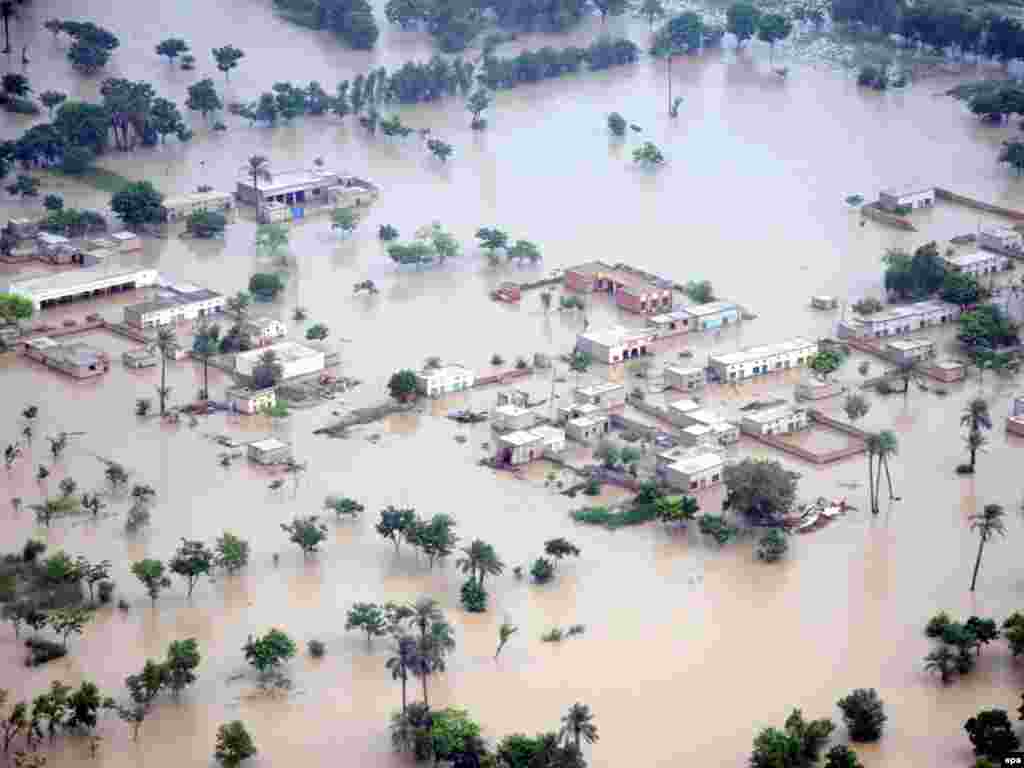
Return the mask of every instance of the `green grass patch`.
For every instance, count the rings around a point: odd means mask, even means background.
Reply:
[[[74,182],[95,188],[113,195],[132,182],[132,180],[112,171],[99,167],[93,166],[78,174],[71,174],[58,169],[48,169],[41,172],[45,175],[49,175],[58,179]]]
[[[622,527],[642,524],[653,521],[656,516],[654,504],[631,504],[622,509],[612,509],[604,506],[586,507],[572,511],[569,516],[576,522],[594,525],[602,525],[612,530]]]

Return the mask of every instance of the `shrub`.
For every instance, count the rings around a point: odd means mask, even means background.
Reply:
[[[504,364],[504,358],[498,353],[494,353],[490,360],[491,365],[495,366],[499,366]]]
[[[102,604],[108,604],[112,601],[112,597],[115,587],[114,581],[105,580],[98,583],[99,602]]]
[[[314,658],[323,658],[326,653],[326,646],[324,642],[316,639],[311,639],[307,644],[310,655]]]
[[[551,581],[554,575],[555,569],[553,564],[549,559],[542,557],[538,557],[531,567],[531,575],[536,583],[541,584]]]
[[[226,217],[220,212],[201,209],[194,212],[187,217],[186,230],[195,237],[202,238],[211,238],[223,233],[226,227],[227,221]]]
[[[585,632],[585,625],[579,624],[574,624],[569,627],[566,633],[566,636],[569,637],[581,635]]]
[[[757,557],[766,562],[775,562],[779,560],[784,556],[788,549],[788,542],[785,534],[777,528],[771,528],[763,535],[759,541],[757,551]]]
[[[26,666],[39,666],[52,660],[64,657],[67,653],[67,649],[60,643],[41,639],[31,638],[25,641],[25,645],[30,651],[29,657],[26,660]]]
[[[468,612],[477,613],[481,613],[486,612],[487,604],[487,591],[481,587],[472,577],[463,584],[461,591],[461,601],[463,606]]]
[[[933,639],[942,637],[947,627],[953,623],[951,618],[948,613],[943,611],[930,618],[925,627],[925,635]]]
[[[378,236],[381,241],[388,242],[395,240],[399,237],[399,233],[398,229],[391,225],[387,224],[381,224],[378,230]]]
[[[47,546],[45,543],[32,539],[28,539],[25,544],[22,551],[22,558],[25,563],[33,563],[37,560],[38,556],[46,550]]]
[[[583,490],[583,493],[590,496],[596,496],[600,494],[601,490],[601,485],[599,480],[595,478],[590,478],[587,482]]]
[[[563,639],[564,635],[563,631],[560,628],[556,627],[541,636],[542,642],[559,642]]]
[[[851,741],[876,741],[881,737],[883,725],[887,718],[883,710],[883,704],[875,689],[855,689],[846,697],[838,701],[837,705],[842,712],[844,721],[848,729]]]

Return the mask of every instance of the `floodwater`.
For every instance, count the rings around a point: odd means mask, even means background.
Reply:
[[[447,672],[431,682],[431,703],[469,708],[490,737],[552,729],[574,700],[591,705],[602,737],[587,753],[593,766],[741,765],[758,728],[781,724],[791,708],[838,719],[835,701],[853,687],[878,687],[891,717],[882,742],[858,750],[866,766],[968,765],[971,753],[961,723],[981,707],[1017,708],[1024,675],[1002,646],[987,648],[972,675],[945,689],[922,671],[924,621],[938,610],[1003,618],[1022,605],[1020,441],[1003,434],[1003,416],[1017,383],[974,375],[943,399],[925,391],[873,400],[867,428],[894,428],[901,443],[893,474],[901,500],[869,516],[863,458],[823,470],[782,459],[802,473],[800,496],[844,495],[860,509],[822,531],[794,538],[788,560],[768,567],[755,561],[749,540],[719,550],[696,533],[649,526],[612,532],[574,525],[566,514],[577,504],[544,487],[544,467],[518,480],[476,466],[488,427],[460,427],[440,417],[448,408],[491,405],[493,390],[452,398],[334,441],[311,435],[339,405],[298,412],[281,423],[212,417],[193,429],[134,417],[134,398],[153,395],[159,372],[114,370],[101,381],[73,383],[10,355],[0,360],[4,397],[0,434],[16,436],[22,406],[36,402],[42,410],[32,451],[1,481],[0,541],[13,550],[29,535],[94,559],[111,558],[128,613],[104,608],[64,660],[28,671],[9,625],[0,628],[0,680],[17,698],[36,695],[54,678],[94,680],[108,694],[176,638],[197,637],[204,656],[198,683],[177,702],[160,700],[134,745],[123,723],[106,719],[98,765],[205,765],[220,722],[244,719],[262,752],[253,765],[398,765],[385,725],[401,694],[384,669],[386,643],[343,632],[345,612],[353,601],[437,597],[457,628],[458,645]],[[812,293],[854,297],[880,292],[880,256],[886,247],[908,247],[975,229],[977,215],[945,205],[921,216],[917,235],[860,224],[842,198],[917,179],[1024,208],[1022,183],[994,162],[999,143],[1017,129],[981,126],[941,93],[953,80],[930,80],[903,93],[867,94],[836,73],[798,68],[782,83],[760,52],[715,52],[676,63],[674,90],[686,99],[677,121],[665,118],[665,69],[654,63],[499,93],[487,132],[474,135],[459,101],[399,110],[408,125],[428,128],[457,147],[446,168],[429,161],[416,142],[366,137],[353,121],[309,117],[271,130],[228,119],[230,131],[213,135],[196,120],[196,140],[104,159],[110,169],[151,179],[168,195],[206,184],[230,190],[246,157],[260,151],[279,169],[325,163],[376,180],[384,192],[353,238],[341,240],[322,218],[292,226],[288,290],[268,311],[285,318],[298,303],[329,326],[345,372],[364,381],[346,405],[374,402],[392,371],[435,355],[487,372],[489,357],[568,350],[582,318],[542,312],[535,294],[515,308],[486,298],[492,286],[594,258],[626,261],[682,280],[711,279],[719,294],[756,311],[760,317],[719,336],[687,339],[700,361],[708,351],[830,332],[837,315],[808,309]],[[328,37],[275,20],[266,2],[130,4],[87,1],[74,10],[121,35],[109,74],[148,79],[181,104],[187,83],[210,74],[228,100],[252,98],[277,80],[318,80],[327,88],[367,68],[430,55],[424,35],[384,29],[377,52],[355,54]],[[472,617],[458,608],[459,577],[452,563],[434,570],[376,536],[372,518],[389,502],[457,517],[461,537],[491,541],[509,566],[530,564],[546,538],[567,535],[584,551],[544,589],[505,576],[491,581],[491,611]],[[122,531],[127,502],[112,503],[107,519],[63,521],[46,530],[5,501],[14,495],[33,502],[69,474],[85,489],[102,483],[99,457],[115,458],[159,492],[151,527],[131,537]],[[127,569],[141,557],[169,558],[182,537],[212,539],[227,529],[251,540],[253,561],[241,575],[200,584],[189,601],[178,583],[153,606]],[[148,240],[138,262],[227,293],[242,289],[253,269],[273,267],[252,248],[255,225],[242,217],[222,241]],[[325,640],[329,655],[317,663],[304,654],[289,666],[295,690],[281,699],[256,694],[240,651],[247,634],[282,626],[299,642]],[[41,21],[69,13],[65,4],[38,0],[13,27],[14,48],[28,42],[32,85],[90,97],[98,85],[75,77]],[[375,237],[378,224],[393,223],[405,235],[437,218],[466,242],[466,256],[439,269],[396,271]],[[273,474],[241,464],[221,468],[212,433],[285,436],[310,471],[277,493],[266,488]],[[369,507],[362,521],[334,523],[320,555],[306,559],[284,539],[279,523],[318,510],[327,493],[351,495]],[[963,403],[979,392],[990,398],[996,423],[975,478],[958,478],[952,468],[965,458],[957,423]],[[483,224],[538,242],[546,259],[537,268],[489,267],[469,243]],[[976,594],[967,591],[976,545],[967,517],[991,501],[1008,508],[1007,536],[988,545]],[[189,39],[201,65],[192,75],[169,67],[152,46],[173,33]],[[794,373],[712,395],[732,409],[754,397],[793,392]],[[49,463],[44,434],[82,430],[42,489],[34,479],[36,464]],[[204,52],[231,41],[247,55],[226,88]],[[645,137],[663,147],[670,164],[654,174],[632,168],[629,149]],[[172,399],[190,398],[201,380],[198,366],[170,364]],[[62,737],[50,750],[57,767],[88,759],[84,741]],[[614,109],[644,129],[624,142],[608,139],[603,120]],[[547,629],[585,623],[586,635],[553,646],[538,639]],[[116,318],[120,307],[102,302],[54,310],[55,320],[96,310]],[[521,627],[497,663],[492,656],[504,618]],[[105,195],[66,184],[68,204],[103,204]],[[584,42],[599,31],[597,20],[569,36],[544,40],[556,45]],[[370,277],[381,294],[352,297],[350,285]],[[642,37],[644,25],[616,19],[608,28]],[[98,334],[93,339],[117,357],[127,343]],[[596,304],[592,324],[610,323],[616,311]],[[743,445],[738,454],[777,457],[768,447]],[[5,115],[2,134],[14,137],[25,124]],[[547,397],[552,383],[540,376],[529,387]],[[853,360],[839,376],[853,384],[859,378]],[[720,494],[700,498],[704,510],[717,511]],[[4,216],[26,208],[7,201]],[[211,371],[214,393],[226,381]]]

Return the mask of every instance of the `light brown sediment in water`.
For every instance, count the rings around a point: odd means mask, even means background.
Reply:
[[[64,660],[28,671],[8,623],[0,627],[0,683],[18,697],[36,695],[53,679],[92,679],[110,694],[173,639],[196,636],[203,654],[199,683],[177,702],[161,699],[134,745],[123,723],[106,719],[100,766],[206,765],[219,723],[242,718],[262,751],[254,765],[397,765],[385,725],[400,696],[384,667],[387,643],[342,631],[351,602],[436,596],[457,626],[458,646],[447,672],[431,683],[431,701],[468,707],[490,738],[554,728],[565,709],[579,699],[594,709],[602,740],[587,753],[593,766],[742,765],[757,728],[780,724],[794,705],[810,716],[838,716],[833,703],[853,687],[878,687],[891,720],[881,744],[857,748],[868,768],[971,763],[963,722],[982,707],[1017,708],[1024,676],[1001,642],[985,649],[974,672],[945,689],[923,672],[923,623],[937,609],[1002,618],[1021,607],[1020,520],[1010,514],[1007,538],[988,545],[976,594],[967,591],[976,543],[967,515],[993,501],[1018,508],[1023,440],[1004,435],[1001,422],[1018,383],[974,374],[943,399],[921,391],[873,399],[866,429],[895,428],[901,445],[892,467],[900,501],[869,515],[863,458],[817,469],[743,441],[738,454],[776,457],[801,471],[800,496],[845,496],[860,509],[823,530],[794,540],[787,561],[769,567],[755,561],[749,541],[717,549],[696,533],[649,526],[613,531],[574,525],[566,513],[581,504],[542,487],[547,466],[527,469],[525,481],[478,467],[489,425],[460,426],[442,417],[448,409],[491,406],[493,389],[455,396],[359,429],[345,442],[313,436],[337,405],[297,413],[282,423],[215,415],[193,430],[134,417],[134,398],[154,395],[159,370],[113,371],[99,381],[76,383],[9,355],[0,357],[0,436],[15,436],[21,406],[36,401],[42,413],[30,454],[0,479],[0,541],[10,550],[32,534],[72,553],[114,560],[118,590],[132,611],[103,610]],[[430,163],[416,143],[367,138],[354,121],[307,117],[269,130],[231,119],[228,133],[209,135],[196,116],[197,140],[104,157],[103,164],[128,176],[150,178],[168,195],[205,183],[230,191],[247,156],[260,151],[279,169],[304,166],[320,155],[332,166],[374,179],[383,192],[353,237],[342,240],[318,218],[291,227],[292,280],[271,313],[287,318],[295,304],[309,308],[307,326],[288,322],[293,338],[312,322],[326,322],[343,359],[339,371],[365,383],[343,397],[350,408],[378,402],[390,373],[434,355],[490,373],[489,356],[565,352],[584,323],[580,313],[543,313],[535,292],[516,305],[493,303],[488,293],[504,280],[526,281],[586,260],[624,261],[680,281],[710,278],[718,294],[754,310],[759,318],[723,332],[685,339],[662,359],[689,345],[701,365],[710,351],[831,332],[836,315],[809,310],[810,296],[880,294],[880,254],[976,229],[978,213],[944,204],[914,216],[918,234],[860,225],[842,199],[917,178],[1016,209],[1024,208],[1024,190],[994,159],[999,143],[1017,129],[979,124],[954,101],[932,97],[951,83],[941,78],[895,94],[865,93],[837,75],[800,68],[782,83],[750,52],[677,60],[672,72],[686,99],[677,121],[664,118],[664,65],[652,63],[499,92],[485,133],[473,133],[459,101],[396,110],[412,127],[429,127],[457,148],[446,168]],[[148,79],[182,106],[187,83],[212,75],[225,101],[252,98],[278,80],[319,80],[326,89],[368,67],[431,55],[424,35],[385,28],[378,53],[347,53],[332,38],[274,20],[267,3],[130,5],[86,1],[73,14],[109,27],[122,38],[107,74]],[[390,502],[455,516],[461,536],[491,541],[507,564],[529,566],[545,539],[564,534],[584,550],[549,587],[536,588],[507,575],[489,581],[491,612],[470,617],[457,606],[460,578],[451,563],[430,572],[405,546],[399,555],[373,531],[373,517]],[[126,503],[110,507],[110,519],[62,521],[46,531],[7,499],[38,500],[35,465],[48,462],[43,436],[60,429],[83,431],[47,480],[50,491],[68,473],[85,489],[102,483],[102,456],[116,459],[159,492],[151,527],[130,538],[122,532]],[[252,249],[255,224],[241,216],[222,241],[147,240],[137,262],[226,293],[242,289],[251,271],[274,266]],[[200,583],[190,602],[178,583],[152,607],[127,567],[142,556],[168,558],[183,536],[211,540],[226,529],[251,539],[253,563],[240,575]],[[278,625],[303,645],[314,636],[328,643],[326,659],[293,661],[294,694],[286,698],[253,697],[240,649],[247,635]],[[40,23],[68,11],[49,0],[26,5],[11,35],[30,44],[32,86],[93,98],[99,82],[72,77],[64,51]],[[393,223],[405,237],[437,218],[462,239],[468,255],[437,270],[397,271],[375,237],[379,224]],[[288,438],[311,470],[276,493],[266,487],[277,474],[239,462],[225,470],[205,432]],[[294,514],[318,511],[327,493],[343,493],[368,505],[363,520],[334,523],[321,554],[305,560],[278,528]],[[960,408],[979,390],[990,398],[997,425],[973,479],[952,473],[965,456],[958,433]],[[489,267],[470,245],[475,228],[486,224],[540,244],[543,265]],[[798,373],[714,392],[726,409],[781,392],[790,398]],[[227,40],[245,17],[244,58],[226,86],[206,53]],[[171,69],[152,47],[169,33],[188,38],[200,65],[194,74]],[[168,366],[173,399],[191,398],[202,380],[201,366],[183,361]],[[656,174],[639,173],[630,163],[631,144],[650,138],[670,159]],[[609,140],[603,122],[613,109],[644,128],[634,141]],[[115,319],[130,296],[48,312],[55,321],[99,310]],[[61,737],[51,752],[57,768],[88,759],[84,741]],[[586,634],[555,646],[538,640],[553,625],[586,624]],[[526,37],[530,46],[576,44],[597,32],[597,20],[564,38]],[[595,300],[590,327],[633,318]],[[497,628],[506,617],[521,628],[495,663]],[[68,204],[104,204],[107,196],[67,185]],[[130,342],[98,333],[88,339],[118,358]],[[350,297],[352,283],[373,278],[381,293]],[[3,138],[16,137],[25,122],[4,114]],[[547,398],[551,381],[541,374],[524,386]],[[721,490],[700,496],[704,511],[717,511]],[[859,352],[838,376],[853,385]],[[23,213],[28,207],[5,199],[0,215]],[[211,369],[211,389],[222,392],[228,377]],[[834,400],[815,405],[830,414],[841,413]]]

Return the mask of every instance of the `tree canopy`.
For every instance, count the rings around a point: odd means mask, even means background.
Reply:
[[[723,471],[723,479],[728,493],[726,501],[728,508],[754,519],[767,520],[776,519],[789,511],[795,501],[797,486],[796,474],[785,469],[779,462],[747,458],[739,462],[726,466]]]

